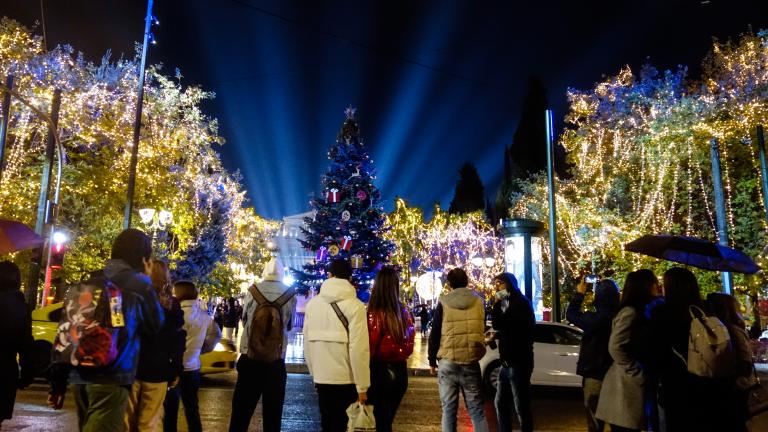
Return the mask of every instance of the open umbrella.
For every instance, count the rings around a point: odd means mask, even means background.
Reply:
[[[39,246],[43,243],[43,239],[27,226],[20,222],[0,219],[0,255],[17,251],[28,249]]]
[[[750,257],[738,250],[698,238],[682,236],[662,235],[646,235],[629,243],[625,244],[624,249],[630,251],[707,270],[752,274],[761,269]]]

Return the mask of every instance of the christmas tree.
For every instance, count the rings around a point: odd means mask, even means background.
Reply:
[[[355,117],[355,109],[350,107],[345,110],[346,118],[339,133],[335,145],[327,152],[331,164],[322,179],[323,190],[320,197],[313,199],[310,203],[314,211],[314,217],[305,219],[303,247],[314,252],[316,256],[315,262],[304,266],[303,271],[295,271],[299,291],[317,290],[326,277],[325,268],[330,260],[341,258],[351,261],[353,269],[353,283],[358,287],[358,296],[366,301],[369,287],[378,269],[388,260],[395,245],[383,237],[385,218],[384,208],[379,207],[381,195],[373,182],[375,178],[373,163],[364,147]]]

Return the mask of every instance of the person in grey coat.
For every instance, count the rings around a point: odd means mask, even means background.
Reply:
[[[612,432],[647,430],[647,421],[645,413],[647,376],[644,371],[646,353],[648,352],[645,319],[643,314],[645,306],[659,294],[658,280],[650,270],[638,270],[629,274],[625,281],[619,312],[613,320],[608,349],[613,361],[604,378],[595,416],[606,423],[610,424]]]

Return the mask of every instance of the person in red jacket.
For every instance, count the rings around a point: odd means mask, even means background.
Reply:
[[[377,432],[390,432],[396,412],[408,386],[407,367],[406,361],[413,351],[415,333],[412,315],[399,299],[399,279],[397,271],[392,267],[384,267],[377,273],[367,311],[371,360],[370,364],[371,378],[371,386],[368,391],[368,401],[373,405]]]

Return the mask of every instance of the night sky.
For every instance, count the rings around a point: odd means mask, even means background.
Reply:
[[[511,143],[529,76],[538,75],[546,85],[558,128],[562,127],[567,88],[588,89],[604,75],[616,73],[624,64],[636,69],[647,61],[661,70],[686,65],[694,77],[713,37],[731,39],[748,30],[768,28],[768,8],[763,0],[659,1],[496,1],[432,2],[359,1],[155,0],[155,14],[162,23],[154,32],[159,44],[150,50],[149,63],[163,63],[166,75],[179,68],[185,85],[198,85],[218,95],[203,108],[218,120],[226,143],[218,149],[227,168],[241,171],[250,201],[259,214],[273,218],[307,211],[309,196],[319,193],[321,176],[329,164],[325,155],[344,119],[344,107],[356,105],[363,136],[377,168],[379,186],[388,209],[396,195],[426,209],[439,201],[446,209],[452,197],[459,167],[466,161],[475,163],[492,199],[502,176],[504,146]],[[48,48],[67,42],[96,62],[110,48],[114,58],[133,55],[134,42],[142,39],[145,0],[43,0]],[[0,13],[32,26],[41,21],[40,0],[2,0]]]

